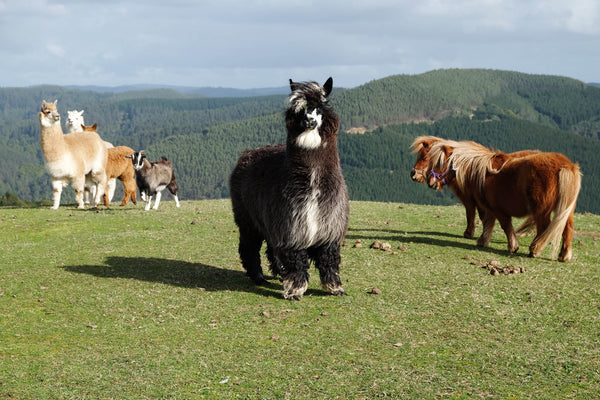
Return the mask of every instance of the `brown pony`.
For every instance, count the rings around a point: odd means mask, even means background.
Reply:
[[[558,261],[568,261],[572,258],[573,216],[581,184],[581,173],[578,164],[574,164],[564,155],[557,153],[536,153],[518,158],[514,158],[502,152],[497,152],[474,142],[460,142],[450,145],[441,141],[430,148],[430,168],[439,170],[448,182],[454,182],[462,192],[470,190],[474,195],[478,207],[484,211],[483,232],[477,243],[482,246],[489,244],[495,219],[498,219],[507,237],[509,253],[517,252],[519,245],[512,224],[511,217],[520,217],[531,216],[536,225],[536,235],[529,249],[531,257],[538,256],[547,244],[551,243],[553,247],[552,259],[556,257],[562,236],[562,247],[558,256]]]
[[[448,146],[454,146],[459,143],[452,140],[448,140],[433,136],[420,136],[415,139],[411,146],[413,153],[417,153],[417,160],[411,172],[411,178],[415,181],[421,183],[427,183],[430,187],[438,190],[442,190],[443,185],[447,184],[454,194],[465,207],[467,222],[467,227],[464,232],[463,236],[470,239],[474,237],[475,225],[475,213],[477,211],[481,220],[484,220],[483,210],[477,206],[475,196],[471,187],[459,188],[455,181],[449,181],[437,171],[429,169],[430,160],[429,153],[433,145],[438,143],[443,142]],[[517,158],[540,152],[536,150],[524,150],[517,152],[506,155],[512,158]],[[516,232],[526,232],[533,224],[533,220],[527,219],[520,228]]]

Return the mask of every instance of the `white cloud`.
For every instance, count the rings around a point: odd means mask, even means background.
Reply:
[[[51,43],[46,45],[46,50],[52,55],[59,58],[63,58],[66,54],[66,50],[60,45]]]
[[[168,2],[152,0],[142,2],[129,0],[79,1],[73,0],[16,2],[0,1],[0,86],[27,85],[42,83],[31,79],[40,79],[39,66],[43,65],[56,84],[89,84],[110,85],[132,83],[156,83],[207,86],[257,87],[282,85],[291,77],[305,80],[333,74],[335,83],[348,87],[393,74],[425,72],[434,68],[467,67],[500,68],[565,75],[589,81],[600,81],[594,49],[600,48],[600,6],[598,0],[399,0],[335,0],[324,2],[313,0],[251,0],[244,2],[232,0],[176,0]]]

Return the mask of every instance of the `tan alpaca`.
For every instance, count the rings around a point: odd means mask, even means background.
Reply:
[[[135,204],[137,204],[136,193],[137,187],[135,177],[135,171],[132,162],[125,156],[130,156],[136,152],[134,150],[126,146],[119,146],[108,149],[108,158],[106,166],[106,172],[108,181],[117,178],[122,182],[124,190],[124,196],[120,206],[126,205],[130,199]],[[104,194],[104,203],[107,208],[110,202],[108,184]]]
[[[67,124],[70,133],[77,132],[97,132],[97,123],[91,126],[85,126],[83,123],[82,111],[79,112],[75,111],[68,111],[69,115],[69,120]],[[88,204],[90,198],[95,196],[95,185],[89,175],[86,175],[86,179],[84,191],[84,202]],[[107,184],[104,195],[108,194],[109,204],[112,200],[116,189],[116,179],[108,177],[107,173]],[[108,149],[115,147],[112,143],[105,141],[104,140],[104,143]],[[80,121],[80,127],[77,131],[73,125],[73,124]]]
[[[75,191],[75,198],[78,204],[78,208],[84,208],[83,195],[86,176],[88,173],[92,181],[96,186],[96,194],[93,201],[93,207],[97,206],[104,192],[106,184],[106,177],[105,168],[107,160],[107,150],[104,143],[97,133],[91,132],[78,132],[67,134],[63,134],[60,121],[60,114],[57,112],[56,101],[52,103],[43,101],[39,115],[41,138],[41,145],[45,161],[46,168],[51,177],[53,189],[53,209],[59,208],[62,189],[71,181]]]

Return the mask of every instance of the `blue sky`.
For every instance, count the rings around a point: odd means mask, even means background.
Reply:
[[[153,84],[247,88],[278,87],[287,85],[288,79],[322,81],[333,75],[335,86],[352,87],[394,74],[418,74],[439,68],[486,68],[565,76],[588,82],[600,82],[600,2],[596,0],[346,0],[334,1],[288,0],[202,1],[180,0],[112,0],[92,1],[0,0],[0,87],[10,87],[42,84],[114,86],[132,84]]]

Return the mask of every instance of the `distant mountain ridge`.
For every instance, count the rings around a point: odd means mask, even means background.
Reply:
[[[410,181],[409,175],[414,159],[409,147],[416,136],[427,135],[474,140],[488,146],[507,151],[529,148],[562,152],[581,165],[584,177],[578,210],[600,213],[600,139],[600,88],[569,78],[504,71],[451,69],[432,71],[418,75],[395,75],[350,89],[336,89],[330,101],[340,117],[341,126],[339,139],[340,157],[352,199],[430,204],[451,204],[457,202],[447,192],[438,193]],[[101,137],[115,144],[145,150],[151,160],[166,156],[174,163],[182,199],[220,198],[228,196],[228,177],[237,158],[244,149],[286,141],[283,116],[288,88],[281,88],[281,93],[261,96],[227,97],[208,97],[185,94],[172,88],[151,88],[144,90],[136,85],[127,87],[132,90],[102,92],[89,87],[82,89],[46,85],[27,88],[0,88],[0,195],[9,190],[25,200],[51,199],[51,190],[48,175],[45,171],[39,141],[39,124],[36,117],[41,101],[58,99],[59,110],[64,117],[67,110],[84,109],[87,124],[98,123]],[[354,128],[366,133],[360,135],[344,133]]]
[[[175,91],[185,95],[205,97],[214,97],[218,98],[225,97],[252,97],[285,94],[289,91],[288,87],[259,88],[247,89],[242,89],[222,87],[198,87],[170,85],[144,84],[137,84],[135,85],[107,86],[102,86],[86,85],[88,86],[69,85],[64,87],[77,90],[86,90],[104,93],[114,93],[133,92],[162,89],[167,89]]]

